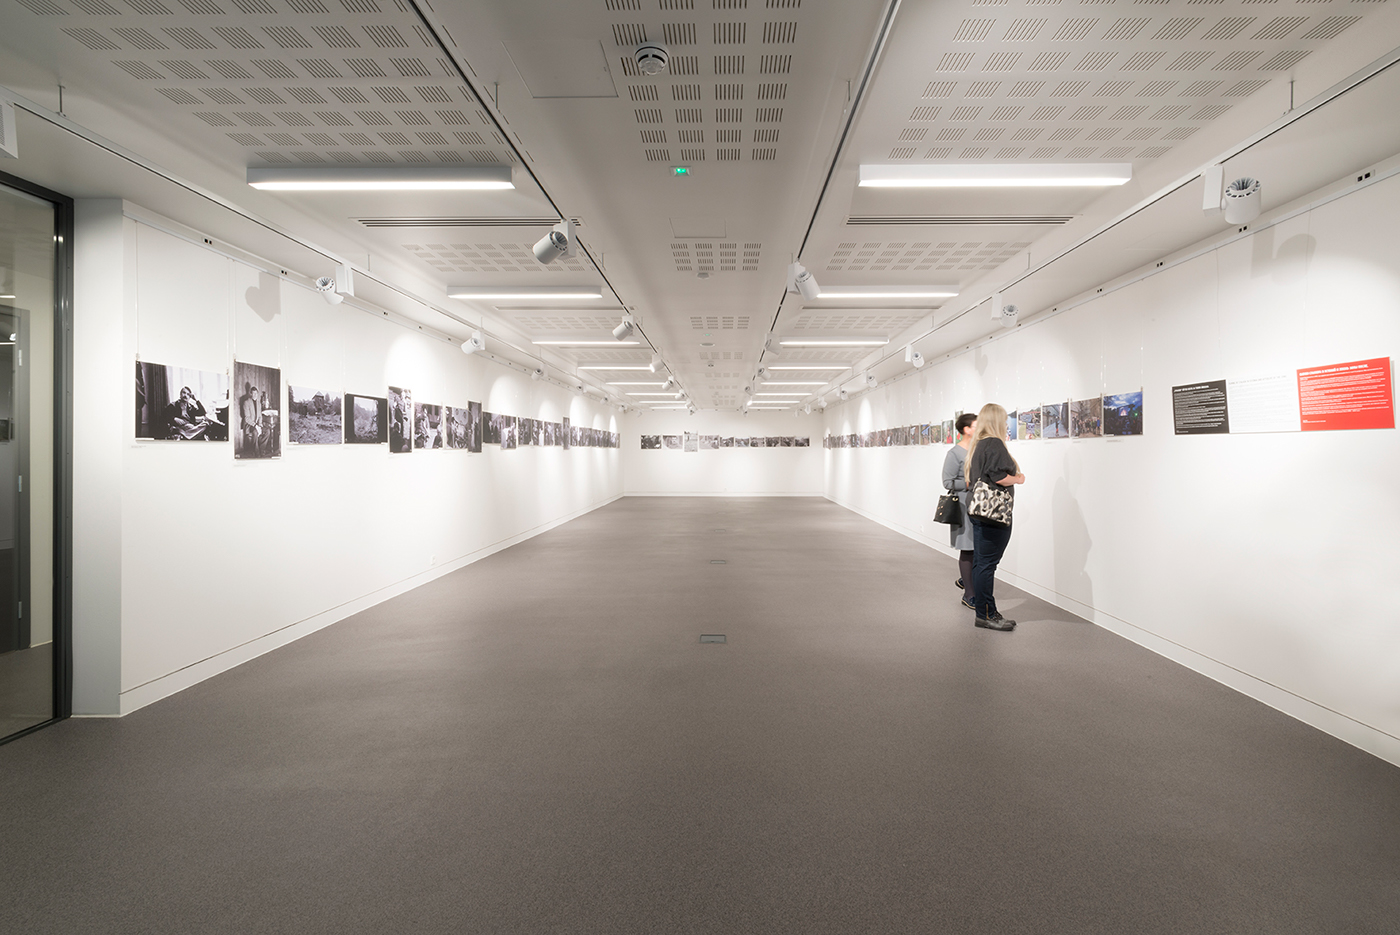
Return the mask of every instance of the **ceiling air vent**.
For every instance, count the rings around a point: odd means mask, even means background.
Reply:
[[[1062,225],[1072,220],[1074,216],[1028,215],[981,216],[891,216],[872,215],[868,216],[849,216],[847,222],[848,226],[903,226],[907,225],[938,226],[1039,225]]]

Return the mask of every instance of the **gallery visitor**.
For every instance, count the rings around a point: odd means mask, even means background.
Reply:
[[[977,627],[1001,631],[1012,631],[1016,625],[1015,621],[1006,619],[998,612],[993,592],[996,569],[1010,540],[1014,485],[1025,483],[1025,478],[1004,442],[1008,419],[1006,410],[998,404],[988,402],[978,413],[972,440],[966,459],[965,480],[970,492],[967,512],[973,527],[973,588]]]
[[[965,475],[966,461],[976,425],[976,416],[970,413],[964,413],[957,418],[955,425],[958,440],[946,455],[942,470],[942,481],[944,488],[957,494],[961,507],[960,524],[950,524],[950,546],[959,550],[959,575],[954,585],[963,591],[961,603],[970,609],[974,609],[973,567],[974,557],[973,527],[968,520],[968,485]]]

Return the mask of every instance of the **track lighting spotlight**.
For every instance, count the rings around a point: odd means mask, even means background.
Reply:
[[[1019,310],[1018,306],[1011,304],[1001,306],[999,318],[999,322],[1002,327],[1012,327],[1016,325],[1018,320]]]
[[[1249,177],[1241,177],[1225,187],[1223,198],[1224,217],[1227,223],[1233,225],[1249,223],[1258,217],[1262,211],[1261,194],[1261,183],[1256,179]]]
[[[818,398],[817,405],[819,410],[824,411],[827,407],[827,402],[825,396],[823,396]]]
[[[327,303],[334,305],[342,303],[344,297],[336,291],[336,282],[334,278],[326,276],[318,278],[315,283],[316,289]]]
[[[756,372],[756,376],[759,381],[764,381],[768,379],[770,375],[770,370],[766,367],[759,367]]]
[[[474,331],[470,336],[461,346],[463,352],[469,355],[485,349],[484,335],[481,331]]]
[[[843,388],[839,390],[839,398],[841,401],[845,401],[848,399],[849,395],[848,391]]]
[[[315,288],[329,304],[335,305],[341,303],[345,296],[354,296],[353,277],[353,271],[348,263],[339,263],[334,277],[327,276],[318,278],[315,282]]]
[[[814,277],[802,264],[795,262],[789,265],[788,279],[790,292],[798,292],[805,299],[812,300],[817,298],[820,294],[820,288]]]
[[[630,313],[624,313],[619,324],[612,330],[612,334],[615,339],[619,341],[625,340],[632,336],[635,330],[633,318]]]
[[[655,373],[664,365],[661,358],[658,354],[653,354],[649,366],[649,371]]]
[[[531,379],[537,381],[541,380],[544,376],[544,372],[542,368],[536,368],[531,373]]]
[[[905,362],[910,364],[916,368],[921,368],[925,362],[923,355],[919,352],[913,349],[912,345],[905,347]]]
[[[765,339],[764,350],[765,355],[770,357],[777,358],[781,356],[781,346],[778,338],[771,334]]]
[[[878,381],[873,373],[867,372],[864,377],[864,382],[867,387],[872,388],[877,387]]]
[[[533,251],[536,258],[540,263],[547,265],[560,257],[571,258],[574,254],[574,241],[573,224],[571,220],[566,219],[553,227],[549,233],[534,244]]]
[[[662,383],[661,388],[663,392],[672,388],[675,384],[675,379],[673,375],[671,375]]]

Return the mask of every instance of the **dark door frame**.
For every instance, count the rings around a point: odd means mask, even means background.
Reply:
[[[53,718],[0,739],[4,743],[71,716],[73,659],[72,638],[72,536],[73,304],[73,263],[74,203],[72,198],[0,171],[0,184],[52,203],[55,207],[54,357],[53,546]]]

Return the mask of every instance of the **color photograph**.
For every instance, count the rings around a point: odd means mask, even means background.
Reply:
[[[1016,410],[1008,412],[1006,432],[1006,440],[1011,441],[1017,439],[1018,414]]]
[[[1070,437],[1069,414],[1069,402],[1041,406],[1042,430],[1042,439],[1057,439]]]
[[[1102,396],[1097,396],[1092,398],[1073,401],[1070,405],[1070,424],[1072,437],[1101,437],[1103,433],[1102,428]]]
[[[342,398],[338,393],[289,385],[288,420],[290,444],[339,444],[343,442]]]
[[[414,403],[414,424],[413,447],[419,450],[441,449],[445,447],[442,412],[443,406],[423,403]]]
[[[388,403],[386,398],[346,394],[343,410],[345,414],[345,442],[349,444],[382,444],[387,443]]]
[[[413,410],[411,390],[390,386],[388,390],[389,414],[389,444],[391,453],[409,453],[412,449],[412,427]]]
[[[135,438],[185,441],[227,441],[229,437],[229,377],[225,374],[136,361]]]
[[[1037,408],[1021,410],[1018,415],[1018,440],[1036,440],[1041,438],[1041,410]]]
[[[941,423],[941,435],[943,444],[953,444],[956,442],[955,431],[955,420],[946,420]]]
[[[1143,394],[1140,390],[1134,392],[1104,396],[1102,401],[1103,407],[1103,433],[1108,436],[1134,436],[1143,434]]]
[[[237,430],[234,436],[234,457],[239,460],[259,460],[279,458],[281,454],[281,425],[282,421],[281,376],[280,369],[235,361],[233,371],[233,386],[241,391],[237,404]]]

